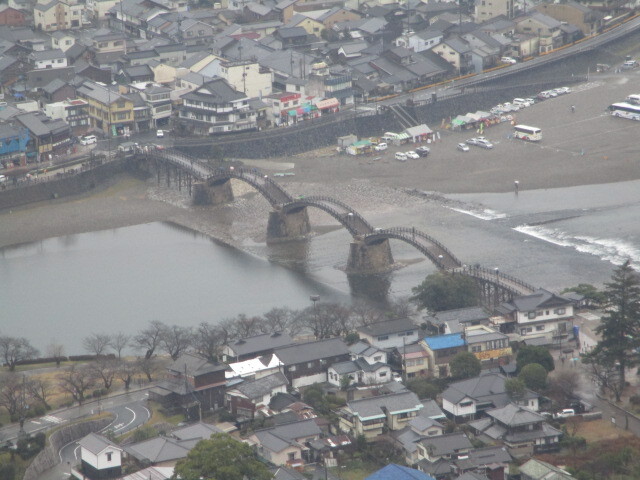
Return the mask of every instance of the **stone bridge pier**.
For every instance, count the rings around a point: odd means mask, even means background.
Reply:
[[[307,207],[301,208],[297,210],[286,212],[277,206],[269,215],[267,230],[267,243],[281,242],[306,238],[310,231],[310,224]]]
[[[235,199],[232,191],[230,179],[226,179],[226,180],[209,184],[206,182],[200,182],[194,183],[193,201],[194,205],[218,205],[231,202]]]
[[[355,237],[351,243],[347,265],[347,274],[374,274],[387,272],[391,270],[394,262],[390,247],[389,240],[387,239],[368,245],[364,241],[362,237]]]

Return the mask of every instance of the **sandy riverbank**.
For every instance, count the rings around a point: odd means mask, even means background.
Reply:
[[[638,123],[605,116],[603,107],[632,93],[626,76],[618,76],[609,79],[603,78],[576,87],[574,93],[538,104],[517,114],[517,121],[543,127],[545,139],[539,144],[530,144],[506,139],[512,129],[507,123],[486,130],[485,135],[496,144],[492,151],[473,148],[467,153],[456,151],[455,145],[476,133],[441,131],[441,141],[431,145],[432,153],[428,158],[401,163],[392,159],[395,151],[407,151],[410,147],[390,149],[380,155],[358,158],[334,154],[331,148],[287,158],[258,161],[257,166],[269,172],[290,171],[296,175],[277,179],[294,195],[331,195],[347,203],[365,215],[372,215],[382,224],[407,210],[417,199],[407,191],[414,190],[448,193],[501,192],[512,190],[516,178],[522,190],[608,183],[640,178],[640,170],[635,148]],[[154,183],[122,175],[98,191],[79,197],[52,201],[0,213],[0,247],[46,238],[158,221],[171,221],[236,245],[263,241],[269,205],[261,196],[242,184],[233,185],[237,201],[228,206],[192,208],[185,194],[156,187]],[[312,211],[312,223],[326,224],[326,215]],[[572,115],[569,105],[577,105],[577,112]]]

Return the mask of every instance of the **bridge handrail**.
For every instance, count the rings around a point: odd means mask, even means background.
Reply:
[[[498,270],[498,273],[494,268],[494,270],[484,267],[476,265],[466,266],[466,270],[476,272],[482,274],[486,278],[490,279],[493,278],[498,278],[498,284],[500,279],[508,280],[508,281],[525,288],[532,292],[536,290],[533,286],[511,275],[503,273]]]
[[[338,200],[332,197],[326,196],[306,196],[301,200],[310,201],[326,201],[337,205],[345,209],[355,217],[361,222],[372,232],[374,229],[370,223],[356,211],[350,206],[345,203]]]
[[[434,238],[423,232],[419,230],[412,227],[391,227],[393,228],[383,229],[378,233],[390,232],[393,233],[399,232],[400,233],[414,234],[418,236],[422,237],[434,244],[445,252],[460,265],[463,265],[452,252],[440,242]]]

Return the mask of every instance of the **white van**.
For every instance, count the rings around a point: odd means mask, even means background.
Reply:
[[[405,153],[401,152],[397,152],[396,154],[395,152],[395,159],[401,161],[407,161],[407,156]]]
[[[88,135],[80,138],[80,141],[81,145],[88,145],[97,143],[97,137],[94,135]]]
[[[527,99],[521,98],[514,98],[512,103],[515,105],[518,105],[522,107],[527,107],[531,106],[531,104]]]

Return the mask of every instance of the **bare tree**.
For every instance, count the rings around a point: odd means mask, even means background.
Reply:
[[[24,390],[25,384],[23,376],[13,373],[9,373],[7,374],[3,374],[0,378],[0,405],[6,409],[13,421],[14,421],[23,416],[27,406],[25,400],[26,391]]]
[[[34,348],[26,338],[22,337],[0,336],[0,355],[11,372],[15,371],[15,368],[18,363],[22,361],[34,358],[38,355],[38,350]]]
[[[174,325],[164,328],[160,338],[160,344],[164,351],[175,361],[179,356],[190,348],[193,344],[193,334],[191,328]]]
[[[357,301],[351,308],[351,312],[353,321],[356,326],[368,326],[368,325],[386,320],[384,313],[380,309],[373,307],[366,302],[362,301]]]
[[[108,390],[110,389],[117,371],[118,365],[118,360],[116,359],[104,356],[98,356],[95,361],[91,362],[87,367],[94,380],[94,383],[102,382],[104,389]]]
[[[217,361],[221,348],[224,335],[220,329],[206,322],[202,322],[198,327],[194,337],[194,348],[197,353],[208,360],[213,362]]]
[[[160,370],[160,363],[157,358],[138,358],[136,362],[136,366],[138,370],[146,375],[148,381],[151,382],[153,381],[154,377]]]
[[[117,378],[123,382],[125,390],[129,390],[131,382],[133,378],[139,371],[137,363],[123,359],[120,359],[117,364],[115,373]]]
[[[81,404],[85,401],[85,393],[95,386],[94,378],[90,370],[86,367],[79,367],[73,364],[69,369],[57,376],[59,386],[61,390],[70,394],[74,400]]]
[[[32,377],[27,381],[26,386],[27,390],[32,398],[38,401],[48,410],[52,407],[48,404],[48,399],[52,396],[53,392],[53,386],[49,380],[42,378],[36,377]]]
[[[342,336],[346,335],[352,331],[354,326],[352,320],[351,309],[341,304],[329,303],[331,304],[323,304],[324,315],[328,318],[330,323],[333,327],[333,331],[330,333],[334,336]]]
[[[569,403],[575,397],[580,385],[579,376],[573,371],[564,369],[553,372],[553,375],[548,378],[547,383],[547,390],[546,394],[556,403],[563,406]]]
[[[158,321],[152,321],[147,328],[140,331],[133,339],[133,343],[137,348],[145,350],[145,358],[149,359],[153,356],[160,343],[163,330],[167,327],[162,322]]]
[[[117,358],[120,359],[121,357],[121,352],[130,345],[131,340],[131,336],[126,334],[122,332],[117,333],[112,335],[111,340],[109,344],[117,354]]]
[[[65,349],[64,345],[55,342],[51,342],[47,347],[47,355],[55,360],[57,367],[60,367],[61,362],[65,359]]]
[[[595,358],[585,362],[590,368],[589,372],[592,379],[600,388],[603,393],[608,391],[612,393],[619,402],[624,386],[620,381],[620,366],[616,364],[610,358],[602,358],[599,363]]]
[[[83,345],[86,351],[96,355],[98,357],[104,355],[109,347],[111,343],[111,336],[107,334],[94,333],[82,339]]]
[[[280,308],[276,307],[264,314],[263,323],[267,333],[278,332],[289,332],[293,324],[298,312],[294,311],[287,307],[282,307]]]
[[[217,328],[218,328],[220,332],[222,345],[227,344],[234,340],[238,339],[236,330],[235,325],[235,318],[227,318],[229,319],[224,319],[217,324]]]
[[[389,307],[389,312],[388,316],[392,319],[401,319],[411,317],[416,311],[415,304],[412,303],[409,297],[403,297],[393,301]]]
[[[266,333],[265,326],[261,317],[257,316],[249,317],[243,314],[241,314],[236,317],[234,324],[235,324],[236,338],[245,338],[261,334],[262,333]]]

